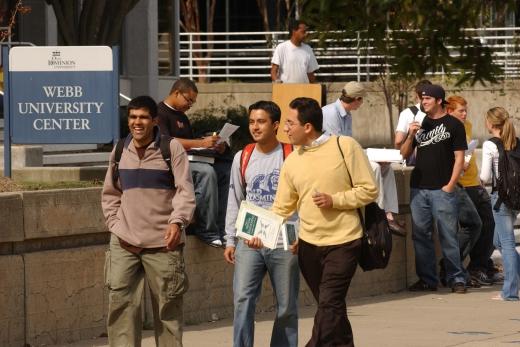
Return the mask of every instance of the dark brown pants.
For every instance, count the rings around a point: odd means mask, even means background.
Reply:
[[[298,260],[302,274],[318,304],[318,308],[315,315],[312,336],[306,347],[354,347],[352,329],[347,317],[346,302],[346,297],[349,286],[356,270],[361,248],[361,239],[338,245],[330,246],[315,246],[300,239],[298,246]]]

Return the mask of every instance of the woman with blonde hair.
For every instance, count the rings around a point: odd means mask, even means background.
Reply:
[[[480,177],[483,182],[492,182],[492,192],[491,197],[495,222],[494,245],[501,252],[504,271],[504,282],[501,293],[492,299],[511,301],[519,301],[520,255],[515,248],[514,223],[517,217],[519,211],[509,207],[507,202],[503,202],[499,196],[497,184],[500,178],[500,171],[504,173],[503,169],[499,170],[499,160],[502,160],[501,156],[506,154],[507,151],[518,151],[518,140],[516,137],[515,130],[508,112],[503,107],[494,107],[487,111],[486,116],[486,127],[493,138],[484,142],[482,150],[482,168]],[[518,189],[518,187],[511,187],[511,189]]]

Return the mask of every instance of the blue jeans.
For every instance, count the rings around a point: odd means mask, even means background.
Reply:
[[[430,286],[437,286],[439,282],[436,269],[436,259],[434,245],[432,237],[433,231],[433,222],[435,221],[437,228],[446,270],[446,277],[448,285],[452,286],[455,283],[465,283],[465,277],[460,259],[459,243],[457,238],[458,226],[458,205],[457,192],[447,193],[441,190],[434,190],[411,188],[411,195],[410,204],[412,216],[412,238],[414,243],[415,255],[416,272],[419,278]]]
[[[459,216],[459,223],[460,227],[458,233],[458,238],[460,251],[461,263],[467,257],[478,240],[482,229],[482,222],[477,210],[473,202],[465,189],[457,189]]]
[[[279,248],[273,250],[266,248],[258,250],[249,248],[241,239],[237,244],[235,252],[235,263],[233,289],[234,293],[234,330],[233,347],[252,347],[254,343],[254,318],[256,304],[261,292],[262,281],[267,271],[269,275],[276,299],[276,316],[273,327],[271,339],[271,347],[298,347],[298,307],[299,275],[298,258],[290,252]]]
[[[196,202],[195,221],[195,225],[190,226],[189,233],[194,234],[206,243],[223,238],[225,226],[225,213],[227,206],[227,196],[229,188],[230,162],[216,160],[214,165],[200,162],[190,162],[190,168],[194,185],[194,189]]]
[[[494,208],[496,202],[498,198],[497,192],[491,194],[491,198],[495,223],[494,244],[497,249],[501,252],[504,272],[504,282],[501,295],[504,300],[519,300],[519,288],[520,266],[520,256],[516,249],[514,233],[514,224],[518,211],[511,210],[502,203],[498,212]]]

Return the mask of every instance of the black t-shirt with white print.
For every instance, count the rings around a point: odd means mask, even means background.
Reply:
[[[416,135],[412,146],[417,147],[417,153],[416,166],[412,172],[410,184],[412,188],[429,189],[440,189],[450,181],[455,160],[454,151],[467,149],[466,136],[463,124],[453,116],[447,114],[439,119],[432,119],[426,115],[423,121],[420,129]]]

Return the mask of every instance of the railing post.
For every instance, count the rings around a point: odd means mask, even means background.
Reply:
[[[193,47],[193,33],[189,33],[189,50],[188,54],[189,64],[189,77],[192,81],[193,79],[193,51],[192,53]]]
[[[357,47],[356,45],[357,53],[357,82],[360,82],[361,80],[361,69],[360,44],[360,32],[358,31],[356,32],[357,36]]]

